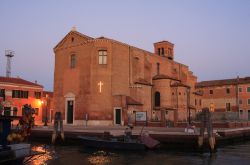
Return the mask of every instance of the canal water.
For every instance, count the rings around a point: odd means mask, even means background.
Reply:
[[[42,165],[46,164],[51,165],[91,165],[250,165],[250,142],[243,142],[245,143],[228,146],[223,147],[218,149],[217,153],[211,156],[209,153],[202,154],[196,153],[181,152],[161,150],[159,151],[132,152],[111,151],[107,152],[107,151],[84,149],[80,146],[58,146],[54,147],[46,145],[40,145],[38,144],[34,145],[33,150],[42,151],[46,151],[45,154],[35,156],[28,164],[31,165]]]

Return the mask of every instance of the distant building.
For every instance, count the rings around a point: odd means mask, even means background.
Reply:
[[[45,117],[43,114],[43,109],[44,105],[43,104],[45,100],[45,97],[43,97],[43,86],[36,83],[31,82],[20,78],[4,77],[0,77],[0,101],[4,108],[2,115],[9,115],[20,116],[24,113],[22,112],[23,105],[28,104],[35,108],[35,123],[39,123],[43,121]],[[50,106],[46,108],[50,109]]]
[[[68,124],[85,124],[86,118],[89,125],[122,125],[131,122],[135,123],[137,112],[144,112],[147,114],[146,118],[149,124],[160,124],[164,125],[167,121],[173,122],[182,121],[187,121],[188,116],[194,116],[201,104],[200,95],[198,95],[194,88],[198,78],[191,72],[187,66],[174,61],[174,44],[167,41],[158,42],[154,44],[155,53],[152,53],[118,41],[104,37],[93,38],[80,33],[73,29],[54,47],[55,56],[54,87],[54,106],[56,111],[62,111],[64,122]]]
[[[240,119],[249,120],[250,120],[250,77],[246,77],[244,78],[227,79],[221,80],[204,81],[197,83],[196,87],[198,91],[199,90],[203,92],[202,100],[202,107],[208,107],[213,109],[213,111],[218,112],[224,112],[228,111],[237,112],[239,116]]]
[[[54,112],[55,114],[53,107],[54,109],[53,93],[54,92],[47,91],[43,91],[42,96],[43,105],[42,106],[42,115],[43,123],[47,115],[47,121],[51,123],[54,118]]]

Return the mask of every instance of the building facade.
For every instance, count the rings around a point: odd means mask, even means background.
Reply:
[[[241,78],[229,79],[219,80],[205,81],[197,83],[196,88],[203,93],[202,100],[202,106],[205,107],[210,107],[213,111],[218,112],[235,112],[237,116],[241,119],[246,120],[250,120],[250,77],[244,77],[246,78]]]
[[[23,112],[23,110],[22,112],[23,105],[28,104],[32,106],[35,110],[35,116],[34,114],[36,124],[41,122],[44,121],[45,117],[43,114],[45,110],[44,102],[46,101],[46,97],[43,97],[43,86],[36,83],[31,82],[20,78],[4,77],[0,77],[0,100],[2,107],[3,105],[3,110],[0,115],[22,116]],[[45,108],[51,109],[51,107],[47,107]]]
[[[199,102],[200,97],[194,89],[197,79],[187,66],[174,61],[174,44],[167,41],[158,42],[154,44],[155,53],[149,52],[121,42],[111,39],[105,37],[93,38],[80,33],[75,30],[71,30],[54,48],[55,56],[54,86],[54,110],[62,112],[65,124],[83,124],[87,123],[91,125],[122,125],[131,122],[136,122],[138,116],[136,116],[137,112],[145,112],[147,123],[165,123],[169,121],[175,122],[180,121],[186,121],[188,117],[194,115],[199,106]]]
[[[53,92],[47,91],[43,91],[42,94],[42,118],[44,123],[46,119],[48,123],[52,123],[52,121],[54,118],[55,113],[54,110]]]

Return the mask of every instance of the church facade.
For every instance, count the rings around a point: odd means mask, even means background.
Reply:
[[[55,59],[54,82],[54,110],[62,112],[63,118],[65,124],[83,125],[122,125],[130,123],[140,122],[140,114],[147,115],[141,118],[146,119],[147,124],[155,125],[153,124],[164,125],[169,122],[174,124],[179,121],[186,121],[194,116],[197,110],[201,109],[201,96],[195,90],[195,85],[197,79],[187,66],[174,61],[174,44],[167,41],[163,41],[154,43],[154,53],[111,39],[105,37],[93,38],[80,33],[73,29],[54,47]]]

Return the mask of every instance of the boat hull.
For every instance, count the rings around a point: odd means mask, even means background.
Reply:
[[[136,142],[128,142],[112,140],[107,140],[96,138],[91,137],[87,137],[79,136],[79,139],[80,137],[82,143],[85,147],[102,148],[110,149],[125,150],[145,150],[146,148],[144,144]]]

